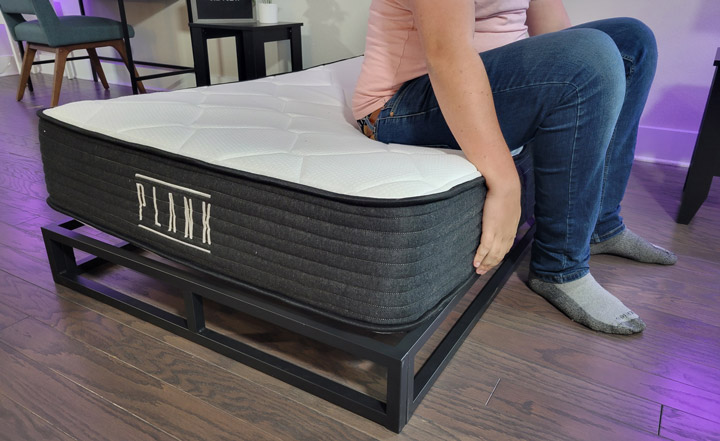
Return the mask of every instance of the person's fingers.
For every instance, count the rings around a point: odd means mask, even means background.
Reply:
[[[481,236],[481,241],[473,261],[473,264],[478,274],[483,274],[489,270],[482,266],[482,265],[487,256],[491,249],[488,244],[490,240]]]
[[[507,186],[508,182],[501,181],[489,186],[484,203],[480,243],[473,262],[477,274],[484,274],[500,263],[512,245],[517,229],[518,220],[521,214],[520,199],[520,188],[514,189],[514,185],[508,190]]]
[[[476,272],[481,275],[492,269],[503,257],[497,258],[501,252],[501,244],[493,237],[489,238],[481,238],[481,243],[475,260]]]
[[[480,269],[486,272],[490,270],[500,263],[504,255],[500,250],[496,248],[492,251],[486,255],[479,268]]]
[[[496,266],[502,261],[512,245],[514,238],[512,239],[505,238],[504,240],[495,240],[489,245],[483,241],[478,249],[474,260],[474,264],[477,273],[482,275]]]

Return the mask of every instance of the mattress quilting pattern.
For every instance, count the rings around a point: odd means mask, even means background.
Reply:
[[[361,62],[359,58],[290,74],[257,80],[161,93],[123,97],[111,100],[75,102],[44,111],[44,115],[73,126],[120,140],[151,147],[211,164],[278,179],[343,195],[390,199],[423,196],[442,192],[481,176],[459,151],[379,143],[368,139],[359,132],[350,114],[349,97]]]

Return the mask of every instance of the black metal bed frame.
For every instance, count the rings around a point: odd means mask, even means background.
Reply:
[[[433,384],[516,267],[531,241],[534,230],[533,226],[518,240],[504,260],[417,372],[414,368],[415,357],[476,281],[476,276],[455,290],[452,300],[438,315],[405,334],[394,344],[386,343],[287,306],[277,304],[264,297],[260,289],[239,283],[230,290],[224,282],[214,283],[162,262],[145,257],[130,250],[131,244],[111,245],[72,230],[83,226],[82,222],[72,219],[65,222],[44,227],[42,233],[55,282],[96,299],[263,372],[380,424],[397,433],[401,431]],[[386,400],[382,401],[242,342],[207,328],[205,322],[203,298],[274,324],[287,330],[346,352],[363,359],[372,361],[386,368]],[[185,317],[169,312],[83,276],[85,272],[105,263],[112,263],[144,274],[174,286],[184,293]],[[84,251],[92,256],[78,262],[73,249]]]

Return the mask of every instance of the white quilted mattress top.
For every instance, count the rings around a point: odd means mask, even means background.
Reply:
[[[290,74],[250,81],[190,89],[130,96],[107,100],[74,102],[43,111],[46,115],[68,124],[103,135],[189,157],[208,163],[287,181],[344,195],[388,199],[415,197],[440,193],[481,175],[460,151],[382,143],[367,139],[359,130],[350,113],[350,101],[363,58],[355,58],[337,63]]]

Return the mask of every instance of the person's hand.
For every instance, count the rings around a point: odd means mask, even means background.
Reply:
[[[484,204],[480,244],[474,258],[473,264],[478,274],[484,274],[500,263],[512,246],[516,235],[521,212],[520,196],[521,192],[519,181],[516,177],[498,185],[489,185]]]

